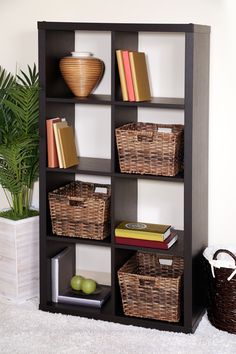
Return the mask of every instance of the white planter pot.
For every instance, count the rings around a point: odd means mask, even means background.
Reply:
[[[33,297],[38,296],[39,290],[39,216],[37,216],[17,221],[13,221],[0,217],[0,295],[16,302],[22,302]]]

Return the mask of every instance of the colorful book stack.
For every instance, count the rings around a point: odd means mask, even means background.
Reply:
[[[132,101],[130,102],[139,101],[147,101],[151,100],[150,88],[147,69],[145,53],[143,52],[132,51],[124,50],[116,50],[116,54],[121,87],[122,97],[124,101]]]
[[[56,118],[46,120],[47,136],[47,149],[48,163],[48,167],[53,168],[59,167],[62,168],[67,168],[76,165],[79,161],[77,155],[74,137],[73,128],[67,124],[69,123],[64,119]]]
[[[172,230],[170,225],[152,224],[148,223],[132,222],[124,221],[119,224],[115,230],[115,239],[116,243],[126,245],[142,247],[162,249],[168,249],[177,241],[178,237],[176,231]]]

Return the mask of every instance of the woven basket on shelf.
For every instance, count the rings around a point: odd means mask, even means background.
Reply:
[[[90,239],[101,240],[109,235],[109,225],[108,225],[110,210],[110,201],[111,189],[110,185],[87,183],[79,181],[75,181],[65,186],[55,190],[49,193],[49,201],[52,226],[52,230],[54,234],[64,236],[78,237]],[[103,188],[106,193],[96,192],[96,188]]]
[[[182,258],[169,256],[168,257],[155,254],[138,252],[128,260],[118,271],[118,276],[121,293],[124,314],[130,316],[149,318],[171,322],[177,322],[180,320],[181,306],[181,291],[183,268],[184,263]],[[160,264],[160,259],[164,259],[168,259],[172,261],[172,265],[168,265]]]
[[[236,276],[235,274],[230,281],[226,279],[232,274],[233,270],[232,268],[226,268],[222,267],[220,268],[214,267],[214,273],[215,277],[212,276],[211,267],[207,260],[205,263],[207,267],[208,279],[208,305],[207,307],[208,317],[210,321],[216,328],[236,334]],[[229,251],[224,249],[219,249],[214,253],[213,259],[216,260],[219,253],[226,253],[231,256],[234,260],[236,266],[236,255]]]
[[[140,122],[127,124],[116,129],[116,138],[119,157],[120,169],[122,173],[133,173],[157,175],[170,176],[174,176],[180,172],[183,167],[183,162],[184,130],[183,125],[157,124]],[[159,132],[157,128],[170,128],[172,132]]]

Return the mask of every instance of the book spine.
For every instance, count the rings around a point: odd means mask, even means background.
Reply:
[[[55,140],[56,144],[58,159],[59,163],[59,167],[62,168],[64,167],[62,157],[61,144],[60,146],[59,135],[58,129],[56,125],[57,124],[53,125],[54,131]]]
[[[115,240],[117,244],[120,244],[133,246],[150,248],[165,249],[169,249],[168,244],[164,243],[165,242],[152,241],[137,239],[131,239],[119,237],[115,237]]]
[[[122,51],[120,50],[116,50],[116,54],[118,66],[119,75],[121,87],[122,96],[124,101],[128,101],[128,94],[126,80],[125,76],[124,63],[123,65]]]
[[[61,156],[62,162],[64,168],[66,167],[65,156],[65,155],[62,143],[61,133],[61,129],[59,128],[57,129],[58,135],[58,139],[60,147],[61,152]]]
[[[166,236],[160,234],[156,234],[150,235],[150,233],[148,234],[141,234],[138,232],[131,233],[129,230],[127,234],[124,230],[115,230],[115,236],[116,236],[124,238],[140,239],[144,240],[157,241],[164,241],[164,239],[168,236],[164,237]]]
[[[51,119],[46,121],[47,140],[47,148],[48,166],[50,168],[55,168],[59,166],[57,151],[55,140],[53,125],[55,123],[60,121],[59,117],[58,119]]]
[[[138,89],[137,76],[136,72],[134,59],[133,54],[131,51],[129,54],[130,65],[132,78],[132,79],[134,90],[136,101],[140,101],[139,91]]]
[[[131,102],[135,101],[135,96],[133,84],[132,77],[131,69],[130,65],[129,52],[127,51],[122,51],[123,62],[124,66],[126,82],[127,83],[128,97]]]

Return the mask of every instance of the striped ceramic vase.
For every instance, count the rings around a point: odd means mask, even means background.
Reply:
[[[72,52],[72,56],[65,57],[61,59],[59,64],[62,75],[66,83],[74,95],[78,97],[87,97],[99,83],[101,81],[104,71],[104,65],[103,61],[99,59],[94,57],[91,53],[85,52]]]

